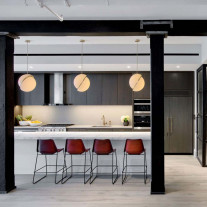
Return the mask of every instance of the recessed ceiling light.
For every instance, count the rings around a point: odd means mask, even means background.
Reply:
[[[180,68],[180,65],[177,65],[176,68]]]
[[[81,69],[81,65],[79,65],[78,68]]]
[[[29,69],[33,69],[33,66],[29,66]]]
[[[130,69],[132,67],[128,65],[127,68]]]

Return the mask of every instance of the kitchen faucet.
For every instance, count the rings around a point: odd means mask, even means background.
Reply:
[[[103,115],[101,119],[102,121],[103,119],[103,124],[104,126],[108,123],[105,121],[105,116]]]

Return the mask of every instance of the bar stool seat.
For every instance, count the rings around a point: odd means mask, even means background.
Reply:
[[[142,139],[138,139],[134,140],[130,139],[127,139],[125,143],[124,154],[123,164],[122,179],[122,184],[126,181],[127,175],[127,168],[128,166],[133,167],[144,167],[144,172],[129,172],[133,174],[144,173],[144,182],[146,185],[147,173],[147,166],[146,155],[146,151],[144,147]],[[144,157],[144,165],[128,165],[127,162],[127,155],[143,155]],[[125,160],[126,158],[126,162]]]
[[[86,181],[86,174],[90,169],[91,171],[91,156],[90,149],[86,149],[82,140],[80,139],[67,139],[66,142],[65,146],[64,161],[64,168],[62,176],[62,184],[66,182],[68,180],[73,176],[73,173],[84,173],[84,184],[85,184],[89,181],[91,174],[91,172],[88,179]],[[73,165],[73,155],[84,155],[85,157],[84,161],[84,165]],[[78,166],[82,166],[84,167],[84,171],[82,172],[73,172],[73,167],[77,167]],[[67,167],[67,155],[70,155],[71,157],[71,162],[69,167]],[[87,159],[86,161],[87,156],[87,151],[89,154],[90,162],[87,166]],[[68,175],[68,169],[72,170],[71,171],[70,175]],[[64,175],[65,173],[66,171],[66,175]],[[88,169],[85,168],[89,167],[88,168]]]
[[[93,175],[93,172],[96,168],[96,173],[95,177],[91,180],[90,184],[97,178],[98,174],[98,167],[112,167],[112,184],[113,184],[117,181],[118,177],[118,173],[117,158],[116,149],[113,149],[112,145],[110,140],[108,139],[103,140],[95,139],[94,141],[92,153],[92,165],[93,163],[93,155],[96,155],[97,157],[97,162],[95,167],[93,168],[92,166],[91,177],[92,179]],[[112,165],[99,165],[98,162],[98,156],[102,156],[100,155],[112,155]],[[114,163],[114,156],[115,154],[116,162],[114,166]],[[114,173],[117,172],[115,179],[114,178]]]
[[[33,184],[35,184],[39,182],[41,180],[45,178],[46,178],[48,173],[55,173],[55,183],[57,184],[62,180],[57,181],[57,175],[62,169],[63,171],[64,165],[58,165],[58,156],[59,152],[63,151],[64,154],[64,148],[57,149],[56,145],[54,141],[55,140],[49,139],[38,139],[37,142],[37,153],[35,166],[33,178]],[[45,165],[41,167],[39,169],[35,169],[37,168],[38,156],[41,156],[39,155],[45,156]],[[48,165],[47,162],[47,156],[50,155],[56,155],[56,164],[54,165]],[[45,174],[43,177],[36,181],[35,182],[35,177],[37,173],[43,173],[38,171],[44,168],[46,169]],[[48,172],[47,170],[48,166],[55,166],[56,170],[55,172]],[[61,169],[57,169],[58,167],[62,167]]]

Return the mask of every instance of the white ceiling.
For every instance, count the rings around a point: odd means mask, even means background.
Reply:
[[[84,52],[94,54],[101,53],[136,53],[136,45],[134,41],[138,38],[141,40],[139,44],[139,53],[150,53],[149,39],[145,36],[116,36],[118,37],[110,36],[89,36],[85,37],[73,36],[43,37],[32,36],[28,37],[21,37],[15,40],[15,54],[26,54],[26,47],[25,40],[27,39],[31,40],[31,44],[29,47],[29,53],[33,53],[38,54],[38,53],[45,54],[55,53],[66,54],[81,53],[80,39],[84,39],[86,40],[84,48]],[[165,70],[180,71],[191,71],[197,69],[201,63],[201,50],[203,42],[207,42],[207,37],[169,37],[165,39],[165,53],[198,53],[200,56],[165,56]],[[83,60],[84,64],[84,70],[87,71],[136,71],[136,56],[116,56],[84,56]],[[49,55],[45,56],[33,56],[29,57],[30,71],[80,71],[80,56],[52,56]],[[17,56],[15,59],[15,71],[26,71],[26,56]],[[139,56],[139,70],[150,70],[150,56]]]
[[[64,0],[43,0],[49,7],[60,14],[64,15],[64,19],[70,20],[79,19],[85,20],[88,19],[104,19],[108,20],[117,19],[142,19],[146,20],[161,19],[207,19],[207,0],[68,0],[72,6],[68,7],[64,4]],[[0,20],[55,20],[56,18],[48,11],[43,8],[39,7],[36,0],[27,0],[29,6],[25,6],[25,0],[0,0]]]

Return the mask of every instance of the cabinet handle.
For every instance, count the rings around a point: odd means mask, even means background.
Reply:
[[[173,118],[171,117],[170,121],[171,119],[171,135],[173,132]]]
[[[169,129],[170,127],[169,124],[170,126],[169,118],[168,116],[167,119],[167,137],[169,133]]]

